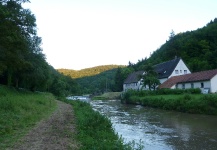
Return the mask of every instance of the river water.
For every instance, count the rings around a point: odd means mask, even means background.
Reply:
[[[123,138],[126,143],[129,142],[134,141],[141,144],[145,149],[150,150],[183,150],[217,150],[217,116],[199,115],[182,113],[170,111],[166,111],[158,109],[148,108],[138,105],[129,105],[123,104],[118,100],[109,100],[107,101],[91,101],[90,104],[92,105],[93,109],[98,111],[102,114],[108,117],[111,121],[113,125],[114,130]]]

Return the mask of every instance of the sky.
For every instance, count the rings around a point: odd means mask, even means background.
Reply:
[[[177,34],[183,32],[195,30],[204,26],[212,20],[217,17],[217,0],[30,0],[31,2],[23,5],[24,8],[30,9],[35,16],[38,32],[38,36],[42,37],[43,45],[42,43],[43,52],[46,56],[48,63],[56,69],[62,68],[78,70],[95,66],[115,64],[120,65],[128,65],[129,61],[132,63],[136,63],[140,60],[146,57],[148,58],[152,52],[156,50],[167,41],[172,30]]]

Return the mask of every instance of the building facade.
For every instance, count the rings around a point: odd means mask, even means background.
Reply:
[[[177,76],[191,73],[187,66],[185,65],[184,61],[180,58],[175,58],[175,59],[165,62],[158,64],[154,66],[153,67],[154,71],[158,74],[158,78],[161,84],[168,80],[170,78],[174,76]],[[124,82],[123,87],[123,91],[127,91],[127,90],[131,89],[135,90],[148,89],[148,86],[146,86],[144,87],[142,82],[141,77],[144,73],[144,71],[136,71],[138,72],[131,73]]]

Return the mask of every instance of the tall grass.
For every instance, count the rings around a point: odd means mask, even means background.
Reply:
[[[38,121],[47,116],[55,109],[56,105],[55,99],[53,95],[48,93],[33,93],[28,91],[22,90],[10,89],[4,86],[0,85],[0,147],[3,149],[9,147],[25,134],[29,129],[35,125]]]
[[[69,103],[72,105],[76,116],[77,125],[76,128],[78,132],[77,135],[78,140],[81,142],[81,150],[129,150],[134,149],[128,144],[124,144],[122,139],[117,135],[112,127],[112,124],[110,120],[104,116],[103,116],[98,112],[94,111],[91,106],[87,103],[78,101],[70,101]]]
[[[193,95],[195,94],[185,94],[181,95],[161,95],[145,96],[141,96],[133,95],[129,96],[128,94],[128,98],[123,100],[125,103],[132,104],[139,104],[145,106],[151,107],[164,109],[167,110],[173,110],[183,112],[191,113],[204,114],[213,115],[217,115],[217,95],[215,94],[205,95],[199,94]]]

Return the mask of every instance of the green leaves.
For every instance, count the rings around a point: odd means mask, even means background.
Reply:
[[[143,85],[144,87],[148,86],[149,90],[153,89],[154,91],[156,88],[160,83],[158,79],[158,75],[157,74],[154,70],[151,64],[148,64],[144,66],[144,74],[142,76],[143,81]]]

